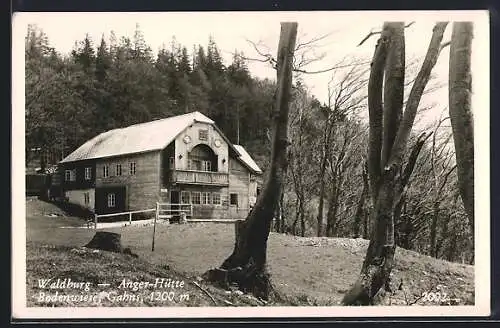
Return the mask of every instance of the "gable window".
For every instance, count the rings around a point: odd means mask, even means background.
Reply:
[[[198,136],[199,140],[204,141],[208,141],[208,130],[206,129],[200,129],[198,133]]]
[[[117,176],[121,176],[122,174],[122,165],[120,164],[116,164],[115,171],[115,172]]]
[[[103,168],[103,177],[105,178],[109,176],[109,165],[104,165]]]
[[[201,197],[201,204],[205,205],[209,205],[211,203],[210,200],[210,193],[208,192],[202,192]]]
[[[85,180],[91,180],[92,176],[92,168],[90,167],[85,167]]]
[[[230,204],[233,205],[238,205],[238,194],[236,193],[231,193],[230,196]]]
[[[130,175],[135,175],[136,173],[136,164],[135,162],[131,162],[129,167],[129,171]]]
[[[212,193],[212,204],[216,205],[220,205],[221,203],[221,194],[217,192],[213,192],[215,193]]]
[[[84,195],[84,204],[87,205],[90,203],[90,196],[88,192],[85,192]]]
[[[192,199],[190,200],[192,200],[192,204],[201,204],[201,193],[199,192],[192,192],[191,195]]]
[[[109,208],[111,208],[115,207],[116,203],[116,197],[114,193],[109,193],[107,197],[107,204]]]
[[[65,170],[65,181],[76,181],[76,170]]]
[[[190,201],[190,193],[187,191],[181,191],[181,203],[184,204],[188,204],[192,203]]]

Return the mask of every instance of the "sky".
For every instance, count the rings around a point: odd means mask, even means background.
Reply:
[[[475,22],[475,36],[473,40],[472,67],[474,74],[482,69],[480,78],[473,77],[473,102],[479,88],[488,78],[489,66],[484,67],[488,60],[481,52],[489,51],[488,45],[489,37],[488,12],[482,11],[387,12],[368,11],[347,12],[320,11],[316,12],[208,12],[178,13],[169,12],[131,13],[17,13],[14,19],[14,33],[25,38],[27,24],[35,24],[47,34],[50,44],[62,53],[70,53],[76,42],[82,40],[87,33],[97,46],[102,36],[109,38],[110,32],[114,31],[118,39],[123,36],[133,37],[137,24],[144,35],[146,41],[155,53],[163,44],[168,47],[173,37],[190,51],[196,44],[207,45],[209,37],[213,37],[227,65],[231,62],[232,55],[235,50],[243,51],[246,57],[261,58],[248,40],[258,44],[260,51],[276,55],[281,21],[298,21],[298,37],[297,44],[322,36],[327,37],[315,43],[316,47],[309,57],[313,57],[324,54],[324,58],[304,68],[309,71],[316,71],[331,67],[344,58],[371,58],[377,38],[375,35],[358,47],[358,43],[370,32],[380,30],[384,20],[396,20],[415,23],[405,30],[407,58],[423,58],[427,49],[435,22],[440,20],[451,21],[466,20]],[[327,102],[328,84],[332,77],[332,72],[317,74],[303,74],[301,77],[311,92],[322,102]],[[435,103],[436,107],[425,114],[424,123],[433,122],[447,107],[447,88],[445,87],[422,99],[422,104]],[[449,47],[443,50],[433,71],[438,82],[447,84]],[[268,64],[250,60],[248,64],[251,74],[258,77],[275,79],[275,72]],[[449,41],[451,34],[451,23],[446,30],[443,41]]]

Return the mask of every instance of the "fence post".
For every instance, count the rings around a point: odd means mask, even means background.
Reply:
[[[129,212],[129,225],[131,225],[132,219],[132,212]]]
[[[159,215],[159,204],[160,203],[156,202],[156,212],[154,220],[153,230],[152,245],[152,251],[154,251],[155,241],[155,234],[156,222]]]
[[[94,215],[95,230],[97,230],[98,216],[96,212]]]

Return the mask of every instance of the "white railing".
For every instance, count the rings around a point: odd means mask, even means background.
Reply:
[[[180,170],[174,170],[174,179],[176,182],[187,183],[215,184],[220,184],[224,185],[228,184],[228,173],[216,172],[202,171]]]
[[[158,219],[170,219],[174,215],[178,214],[179,215],[183,213],[187,216],[193,217],[193,204],[167,203],[161,203],[157,202],[156,213]]]
[[[96,230],[97,228],[98,220],[99,218],[108,217],[118,216],[127,215],[129,216],[129,222],[131,225],[132,219],[132,214],[143,213],[151,212],[155,212],[158,210],[156,209],[145,209],[147,210],[143,210],[129,211],[116,213],[104,214],[94,214],[94,226]]]

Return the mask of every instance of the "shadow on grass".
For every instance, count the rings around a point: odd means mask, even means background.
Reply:
[[[66,201],[49,201],[40,199],[40,200],[50,204],[54,205],[64,212],[66,215],[80,218],[85,219],[89,219],[94,217],[94,212],[84,207],[77,204],[70,203]]]

